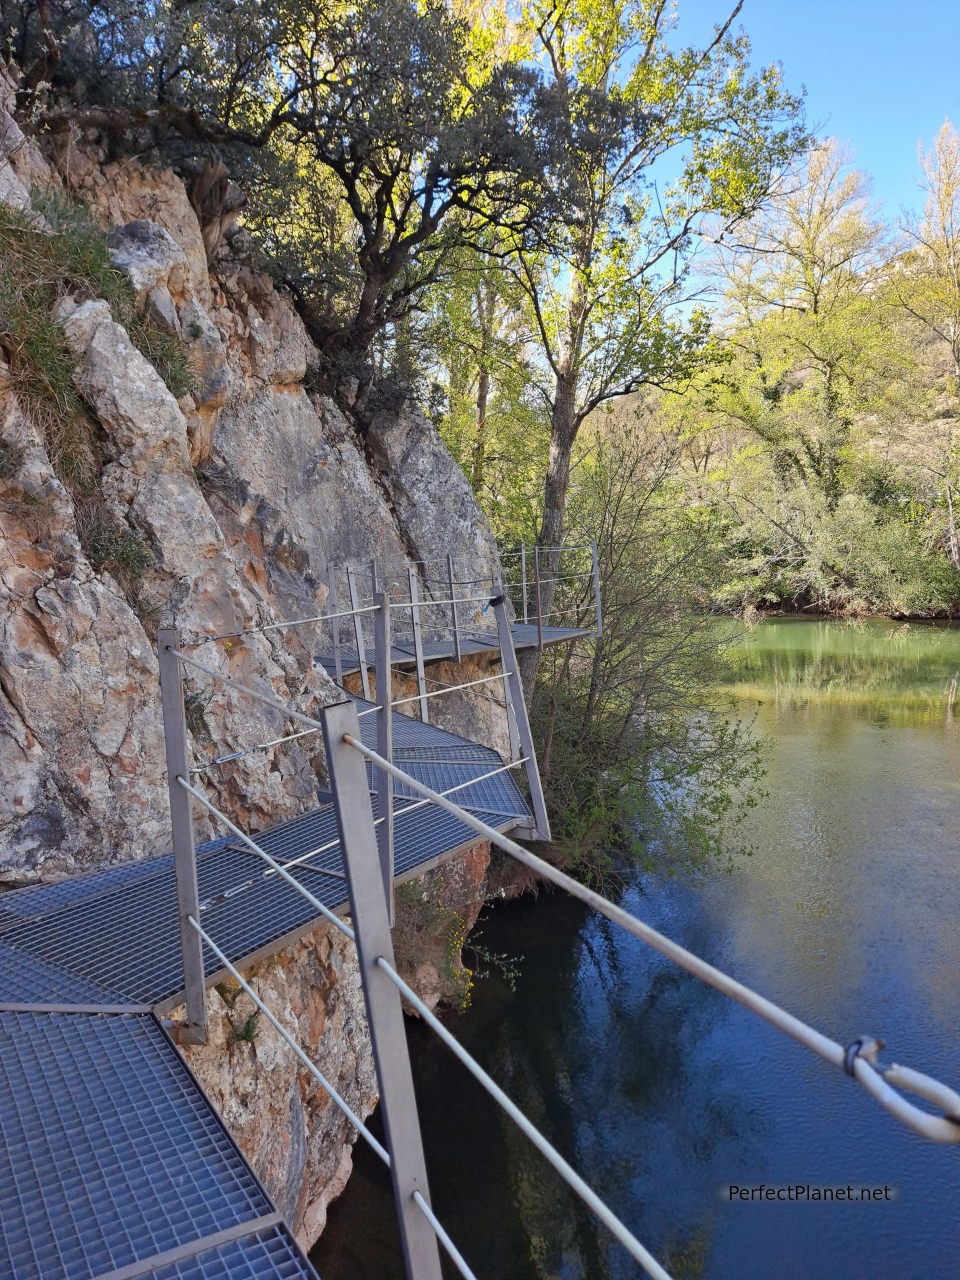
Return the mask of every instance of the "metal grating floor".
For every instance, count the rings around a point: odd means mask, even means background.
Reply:
[[[176,1280],[318,1280],[255,1177],[154,1016],[147,1013],[44,1012],[0,1007],[0,1277],[16,1280],[96,1280],[118,1272]],[[0,1006],[36,1004],[92,1005],[137,1004],[163,1009],[179,1003],[182,980],[173,859],[163,855],[52,884],[7,893],[0,902]],[[233,961],[272,951],[281,940],[316,923],[316,910],[240,842],[226,835],[198,847],[197,868],[204,923]],[[531,821],[528,805],[510,773],[475,781],[503,764],[496,752],[405,715],[394,717],[394,758],[413,776],[440,791],[456,786],[455,799],[491,825],[507,831]],[[258,844],[282,862],[331,846],[290,872],[332,911],[345,907],[347,895],[334,808],[330,803],[258,835]],[[411,807],[420,797],[410,786],[399,785],[394,799],[396,875],[403,879],[477,839],[470,826],[433,806]],[[363,741],[375,745],[376,721],[369,715],[360,721]],[[218,971],[219,961],[205,952],[208,978]]]
[[[140,1004],[165,1009],[174,1007],[183,986],[172,857],[164,855],[51,885],[15,891],[3,896],[0,923],[0,1003]],[[307,929],[317,918],[316,910],[240,842],[227,836],[198,847],[197,870],[204,924],[232,961],[264,953],[288,935]],[[405,715],[394,716],[394,758],[412,775],[437,790],[444,791],[502,766],[497,752]],[[347,894],[334,807],[329,803],[256,836],[264,851],[284,863],[331,843],[333,847],[290,872],[333,912],[346,907]],[[407,877],[477,838],[461,820],[427,805],[405,813],[420,797],[412,788],[399,784],[394,798],[396,876]],[[529,809],[512,775],[505,773],[457,789],[452,798],[493,826],[506,830],[531,822]],[[377,734],[374,716],[361,718],[361,736],[373,746]],[[209,977],[219,972],[219,961],[210,952],[204,956]],[[355,698],[360,710],[373,705]]]
[[[151,1273],[183,1277],[246,1276],[315,1276],[277,1221],[271,1202],[157,1022],[149,1015],[101,1015],[0,1012],[0,1172],[0,1275],[26,1280],[80,1280],[138,1264],[178,1248],[195,1254],[188,1261]],[[229,1247],[205,1248],[206,1238],[234,1229],[237,1234]]]
[[[466,629],[461,632],[461,654],[499,658],[500,648],[496,631]],[[446,636],[440,639],[424,639],[422,646],[425,663],[456,660],[456,653],[453,636]],[[568,642],[595,634],[592,629],[544,626],[542,630],[542,641],[544,646]],[[534,624],[515,623],[511,628],[515,647],[518,651],[537,647],[539,638],[538,627]],[[391,662],[400,669],[411,669],[415,667],[415,652],[412,641],[394,639]],[[343,642],[340,646],[341,670],[345,673],[358,672],[360,665],[357,648]],[[332,676],[336,670],[336,660],[332,649],[324,649],[314,660]],[[372,643],[365,653],[367,664],[372,670],[374,653]]]
[[[279,1224],[238,1240],[232,1241],[183,1261],[151,1272],[152,1280],[260,1280],[267,1275],[278,1280],[316,1280],[314,1269],[297,1247],[285,1225]]]

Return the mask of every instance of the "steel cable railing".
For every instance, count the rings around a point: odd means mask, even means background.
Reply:
[[[371,566],[371,575],[377,595],[373,605],[360,604],[354,574],[348,570],[351,608],[312,616],[193,639],[188,644],[235,640],[270,631],[353,618],[361,675],[368,675],[361,616],[373,616],[378,701],[358,713],[354,703],[348,704],[356,726],[363,715],[377,716],[377,749],[370,758],[378,784],[372,793],[363,766],[360,811],[369,814],[369,832],[374,839],[373,860],[379,864],[380,887],[374,883],[373,901],[392,903],[393,885],[393,824],[440,799],[458,819],[471,814],[470,810],[449,800],[511,769],[526,766],[535,826],[523,828],[549,839],[549,826],[517,670],[516,659],[504,597],[458,595],[455,587],[468,584],[454,580],[452,558],[447,556],[447,593],[438,598],[419,601],[410,568],[410,601],[394,600],[380,592],[376,565]],[[341,838],[328,840],[286,861],[272,855],[231,820],[190,781],[192,775],[245,758],[253,752],[268,750],[324,732],[329,762],[331,743],[327,717],[339,708],[325,708],[318,717],[295,709],[272,689],[258,688],[181,651],[181,638],[174,628],[160,632],[159,651],[178,906],[180,919],[187,1018],[179,1027],[183,1040],[201,1041],[206,1038],[206,1013],[204,944],[208,946],[309,1067],[308,1059],[200,923],[205,912],[276,875],[312,906],[312,910],[357,944],[379,1075],[383,1065],[377,1049],[376,1000],[371,994],[372,971],[365,963],[360,935],[290,872],[297,867],[347,883],[354,920],[358,920],[353,874],[317,864],[316,858],[341,846],[345,865],[348,861],[344,823],[350,824],[338,800],[336,781],[331,774]],[[419,789],[415,775],[403,769],[398,775],[423,797],[394,807],[394,773],[378,763],[392,760],[392,721],[395,708],[420,701],[422,719],[426,721],[427,699],[492,684],[502,682],[511,735],[511,757],[517,735],[524,750],[508,762],[470,775],[440,791]],[[303,728],[296,732],[286,732],[259,743],[211,757],[201,765],[191,766],[184,710],[183,674],[192,671],[250,698]],[[422,609],[451,610],[455,655],[460,659],[461,639],[457,605],[473,605],[477,614],[494,609],[502,669],[498,674],[436,687],[427,692],[418,627]],[[419,1130],[412,1145],[408,1123],[400,1122],[407,1138],[404,1161],[408,1162],[404,1185],[409,1199],[397,1198],[409,1275],[440,1277],[429,1257],[438,1240],[461,1275],[476,1279],[430,1206],[419,1148]],[[266,865],[262,872],[200,901],[190,805],[197,802],[242,845]],[[417,654],[418,695],[392,698],[394,655],[390,635],[390,616],[395,609],[411,611]],[[369,1136],[362,1124],[317,1069],[311,1071],[363,1136]],[[502,813],[491,791],[474,794],[474,809],[488,817]],[[425,1249],[423,1231],[410,1221],[408,1205],[416,1206],[415,1220],[423,1219],[429,1228],[430,1247]],[[397,1117],[396,1100],[389,1109],[384,1091],[393,1089],[396,1081],[380,1077],[383,1107]],[[521,812],[504,810],[502,815],[517,829]],[[371,794],[378,796],[380,816],[374,820],[371,808]],[[554,1166],[569,1169],[560,1155],[551,1149]],[[634,1240],[620,1223],[615,1231],[624,1239]],[[371,884],[367,881],[367,902],[371,901]],[[396,1187],[400,1174],[391,1167]],[[342,907],[342,900],[330,899],[333,904]],[[449,757],[437,762],[450,766]],[[422,1173],[415,1173],[418,1159]]]
[[[863,1037],[844,1047],[639,920],[631,914],[526,849],[389,762],[376,759],[376,753],[354,736],[345,734],[345,743],[448,812],[456,812],[463,822],[548,881],[561,887],[707,984],[740,1003],[823,1058],[855,1078],[882,1107],[916,1133],[938,1143],[960,1145],[960,1094],[923,1073],[895,1064],[883,1066],[876,1060],[883,1043],[871,1037]],[[943,1114],[937,1117],[917,1107],[895,1092],[898,1087],[940,1108]]]
[[[934,1142],[960,1143],[960,1095],[937,1080],[907,1067],[879,1064],[880,1043],[864,1036],[846,1048],[648,926],[634,916],[530,852],[449,797],[483,779],[471,778],[445,792],[436,791],[349,732],[331,739],[330,716],[343,709],[334,706],[321,712],[335,796],[338,782],[331,753],[341,744],[423,798],[399,810],[397,816],[428,804],[436,805],[549,881],[566,890],[687,971],[748,1008],[832,1064],[843,1068],[866,1089],[877,1102],[908,1127]],[[567,1182],[648,1273],[660,1280],[668,1275],[661,1266],[442,1025],[382,954],[372,961],[523,1130]],[[219,820],[344,934],[360,944],[360,917],[355,915],[358,931],[351,930],[280,864],[215,807],[180,774],[175,781]],[[416,1203],[464,1276],[471,1273],[422,1197]],[[350,875],[355,874],[344,829],[344,806],[351,798],[338,795],[338,810],[345,861]],[[897,1089],[913,1094],[941,1110],[937,1116],[912,1104]],[[362,791],[371,833],[382,819],[373,820],[364,770]],[[183,662],[236,685],[228,678],[183,655]],[[275,700],[246,687],[244,691],[273,705]],[[198,929],[198,914],[189,916],[191,927]],[[356,709],[350,704],[353,724],[357,725]]]
[[[387,1167],[392,1165],[390,1154],[353,1110],[292,1035],[233,964],[206,929],[195,918],[189,917],[189,923],[198,935],[277,1032],[282,1039],[325,1090],[338,1109],[364,1139]],[[422,1194],[417,1190],[412,1197],[464,1280],[478,1280]]]

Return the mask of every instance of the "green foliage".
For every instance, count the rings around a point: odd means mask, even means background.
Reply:
[[[209,728],[206,722],[206,713],[212,696],[210,692],[192,690],[186,692],[184,696],[184,710],[187,727],[194,738],[208,743],[212,741]]]
[[[711,598],[725,608],[800,608],[851,614],[935,615],[954,612],[960,603],[960,554],[953,516],[954,458],[951,423],[923,425],[922,413],[929,413],[931,372],[898,299],[919,295],[919,269],[913,260],[892,262],[889,241],[869,202],[868,184],[832,142],[817,146],[771,206],[741,230],[739,248],[721,250],[717,258],[723,294],[725,365],[701,377],[683,400],[663,408],[686,445],[698,507],[707,514],[726,563]]]
[[[26,451],[23,447],[8,441],[0,440],[0,480],[10,480],[18,473],[23,463]]]
[[[740,609],[746,602],[773,608],[806,608],[829,613],[934,616],[951,611],[960,597],[960,576],[937,550],[931,519],[904,520],[898,505],[888,506],[860,493],[846,492],[832,505],[817,490],[754,473],[743,487],[752,496],[730,501],[736,513],[728,528],[728,564],[724,580],[714,596],[725,608]]]
[[[256,1010],[249,1014],[238,1027],[231,1021],[230,1029],[228,1033],[228,1048],[241,1044],[255,1044],[258,1035],[260,1011]]]
[[[82,522],[82,528],[85,551],[94,568],[101,572],[109,572],[120,581],[136,583],[154,563],[153,555],[141,535],[96,511]]]
[[[588,649],[545,653],[532,704],[541,747],[540,758],[561,852],[583,877],[603,879],[620,856],[665,870],[727,861],[736,853],[735,828],[760,795],[761,748],[714,685],[723,642],[703,603],[719,564],[716,548],[700,523],[684,509],[680,452],[675,442],[658,430],[650,412],[641,411],[599,418],[592,429],[592,452],[577,470],[571,498],[574,541],[597,539],[604,607],[604,635]]]

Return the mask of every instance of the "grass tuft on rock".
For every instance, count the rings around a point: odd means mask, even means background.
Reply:
[[[42,434],[56,473],[74,492],[90,493],[100,472],[95,429],[73,385],[74,360],[55,314],[58,300],[69,293],[84,299],[102,297],[109,303],[114,318],[127,329],[134,343],[158,371],[177,398],[192,389],[194,379],[181,341],[138,311],[127,279],[112,266],[105,236],[83,207],[56,194],[35,196],[35,213],[0,206],[0,345],[5,349],[13,389]]]

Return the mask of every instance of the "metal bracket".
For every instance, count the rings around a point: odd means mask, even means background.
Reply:
[[[509,693],[509,702],[514,714],[521,752],[526,759],[525,769],[538,838],[547,841],[551,839],[551,831],[526,703],[517,664],[517,658],[502,589],[498,587],[497,594],[491,602],[496,616],[501,659]]]

